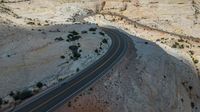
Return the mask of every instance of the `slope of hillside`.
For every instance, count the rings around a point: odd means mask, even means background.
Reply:
[[[193,7],[193,2],[189,1],[169,1],[171,0],[163,1],[149,1],[149,0],[126,2],[123,3],[111,0],[107,1],[103,11],[100,14],[86,18],[85,20],[102,25],[111,25],[124,30],[132,37],[135,48],[130,45],[129,50],[130,50],[125,59],[106,76],[89,88],[58,109],[56,112],[95,112],[130,112],[134,111],[139,112],[143,112],[147,111],[154,112],[175,112],[179,111],[184,112],[198,112],[200,107],[200,102],[199,97],[200,93],[199,88],[199,71],[200,65],[198,60],[200,60],[200,48],[199,39],[194,39],[194,37],[199,38],[198,28],[199,30],[199,19],[195,17]],[[116,13],[123,16],[117,16],[111,13]],[[136,35],[141,38],[136,38],[131,35]],[[163,17],[165,22],[162,21]]]
[[[140,39],[134,36],[130,36],[134,43],[130,42],[128,51],[126,57],[103,78],[93,85],[86,90],[81,93],[54,112],[120,112],[161,112],[198,112],[200,107],[200,101],[199,97],[200,93],[199,89],[199,80],[197,75],[193,69],[192,70],[190,64],[186,64],[180,59],[181,55],[176,53],[177,52],[168,47],[168,50],[165,50],[154,43],[147,40]]]

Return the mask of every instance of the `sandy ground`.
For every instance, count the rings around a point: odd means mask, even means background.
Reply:
[[[124,2],[126,3],[117,2],[110,0],[111,1],[107,1],[104,10],[110,11],[113,12],[117,12],[137,22],[157,29],[161,29],[165,31],[173,32],[179,34],[193,36],[199,38],[200,38],[200,33],[199,35],[198,31],[200,27],[200,13],[199,15],[200,2],[197,0],[190,0],[192,1],[184,0],[167,0],[163,1],[153,0],[131,0],[131,2]],[[126,10],[124,11],[120,11],[122,7],[124,7],[127,6]],[[122,5],[125,4],[127,5]]]

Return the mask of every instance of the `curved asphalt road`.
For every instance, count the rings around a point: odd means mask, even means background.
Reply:
[[[128,44],[127,39],[127,35],[122,33],[115,29],[107,28],[101,28],[111,37],[112,41],[112,44],[106,54],[94,63],[76,75],[68,81],[63,82],[55,87],[51,88],[49,91],[45,91],[45,93],[38,96],[18,106],[13,112],[48,112],[53,111],[59,106],[86,88],[101,77],[113,67],[113,65],[114,65],[120,61],[124,55],[126,53]]]

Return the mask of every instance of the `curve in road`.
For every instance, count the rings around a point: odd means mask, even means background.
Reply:
[[[40,97],[38,98],[34,98],[33,96],[32,100],[18,106],[13,112],[48,112],[53,111],[62,104],[66,101],[67,101],[74,96],[92,84],[101,77],[107,72],[116,64],[120,61],[125,54],[127,50],[128,44],[127,39],[127,35],[118,31],[118,30],[110,28],[102,28],[106,34],[108,34],[111,38],[112,42],[111,46],[104,56],[103,56],[98,60],[94,63],[73,77],[68,81],[63,82],[49,91],[46,91],[46,93],[36,97]]]

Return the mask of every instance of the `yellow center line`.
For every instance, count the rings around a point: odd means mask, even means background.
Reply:
[[[119,48],[120,44],[120,43],[119,39],[117,39],[119,43],[119,46],[117,46],[117,50],[116,50],[114,54],[113,52],[113,55],[109,58],[107,59],[109,60],[107,60],[101,65],[95,69],[94,70],[93,72],[89,73],[89,75],[88,75],[85,77],[84,77],[78,81],[73,84],[69,87],[65,89],[61,92],[54,96],[45,101],[38,106],[30,110],[30,112],[32,112],[39,108],[45,104],[46,104],[51,100],[65,92],[73,86],[83,80],[89,76],[97,70],[98,70],[98,68],[102,67],[102,66],[106,64],[104,63],[107,63],[117,52]]]

